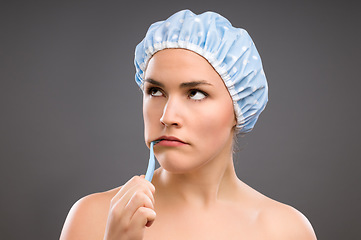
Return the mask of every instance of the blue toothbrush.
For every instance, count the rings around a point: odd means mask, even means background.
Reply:
[[[154,144],[158,142],[159,141],[152,141],[150,145],[150,154],[148,166],[147,171],[145,177],[145,179],[149,181],[150,183],[152,180],[155,169],[155,162],[154,149],[153,151]]]

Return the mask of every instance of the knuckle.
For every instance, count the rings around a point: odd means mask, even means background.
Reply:
[[[152,183],[150,189],[153,194],[155,193],[155,189],[156,190],[154,185]]]
[[[141,181],[141,177],[139,176],[133,176],[130,181],[135,183],[139,183]]]
[[[125,220],[124,218],[120,218],[118,222],[119,222],[119,225],[123,231],[128,231],[131,226],[130,227],[130,222]]]
[[[145,184],[140,184],[139,186],[139,190],[140,190],[145,193],[150,190],[149,189]]]
[[[143,200],[145,198],[144,193],[138,191],[134,193],[133,198],[136,200]]]
[[[117,202],[117,200],[114,196],[110,201],[110,206],[114,206]]]
[[[116,202],[112,205],[111,206],[109,210],[112,215],[118,217],[119,215],[120,217],[122,213],[122,209],[119,206],[119,202]]]
[[[136,188],[136,192],[141,192],[146,193],[148,189],[146,185],[145,184],[140,182],[141,183],[137,183],[135,187]]]
[[[121,221],[119,225],[119,227],[123,233],[128,233],[130,230],[130,224],[123,221]]]
[[[147,208],[143,207],[140,207],[138,210],[139,215],[143,216],[147,215],[148,211]]]
[[[112,207],[109,212],[108,215],[108,220],[111,220],[113,222],[120,222],[121,220],[121,214],[119,214],[119,212],[113,207]]]

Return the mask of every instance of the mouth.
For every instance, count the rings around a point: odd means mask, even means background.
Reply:
[[[162,136],[160,137],[154,141],[156,145],[157,144],[165,146],[177,146],[187,144],[187,143],[175,137],[171,136]]]

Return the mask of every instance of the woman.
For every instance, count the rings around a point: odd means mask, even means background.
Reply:
[[[145,142],[149,148],[151,142],[155,142],[154,151],[161,167],[155,171],[152,182],[145,180],[143,176],[135,176],[122,186],[106,192],[93,194],[83,198],[74,205],[69,214],[63,228],[61,239],[125,239],[278,239],[316,239],[313,229],[307,219],[299,212],[293,208],[270,199],[251,188],[237,178],[234,168],[232,154],[234,137],[237,133],[244,134],[250,131],[267,102],[267,84],[259,55],[251,39],[245,30],[235,28],[224,18],[218,14],[211,12],[196,15],[187,9],[176,13],[165,21],[155,23],[150,27],[144,40],[137,46],[135,55],[136,81],[143,91],[143,111],[145,131]]]

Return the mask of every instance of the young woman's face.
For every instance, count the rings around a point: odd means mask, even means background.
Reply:
[[[177,173],[183,173],[194,170],[203,165],[217,158],[221,158],[230,151],[233,138],[233,128],[236,123],[232,100],[221,78],[208,62],[204,58],[193,52],[182,49],[166,49],[155,54],[149,61],[145,74],[143,105],[143,111],[146,143],[149,147],[151,141],[162,140],[154,146],[155,154],[161,166],[166,170]]]

